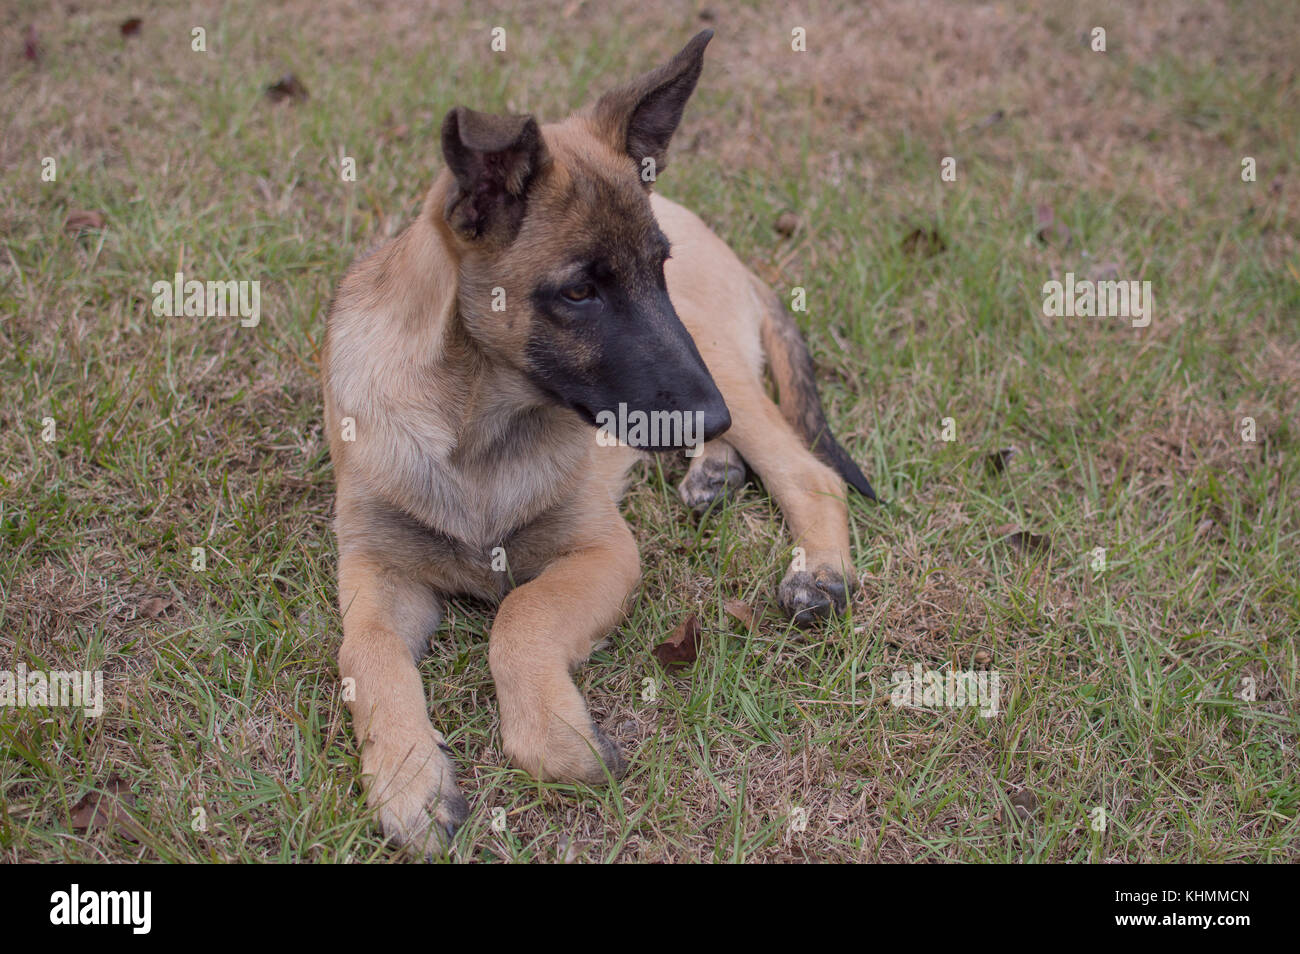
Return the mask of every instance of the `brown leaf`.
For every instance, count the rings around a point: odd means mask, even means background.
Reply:
[[[652,651],[656,659],[664,666],[693,664],[697,659],[701,633],[700,623],[696,614],[692,613],[676,628],[668,640],[656,646]]]
[[[976,123],[970,128],[977,131],[987,129],[1003,120],[1005,113],[1003,109],[998,109],[988,115]]]
[[[1040,203],[1035,210],[1035,237],[1044,244],[1058,244],[1062,246],[1069,245],[1071,238],[1071,233],[1067,226],[1057,221],[1052,207],[1045,203]]]
[[[111,775],[102,786],[102,791],[90,791],[72,807],[71,828],[75,831],[88,833],[95,829],[118,830],[128,840],[137,842],[141,840],[142,829],[128,810],[135,805],[135,796],[131,793],[128,783],[117,775]]]
[[[41,50],[36,29],[34,25],[29,26],[24,38],[24,58],[32,62],[38,62],[41,57]]]
[[[752,630],[755,623],[755,611],[751,605],[743,601],[735,599],[729,599],[724,602],[723,607],[726,613],[739,621],[748,629]]]
[[[120,33],[124,37],[130,37],[139,35],[143,21],[138,17],[132,17],[121,22],[119,26]]]
[[[140,616],[152,619],[157,619],[164,615],[169,608],[173,605],[173,600],[167,597],[157,596],[145,600],[140,604],[139,611]]]
[[[799,224],[799,219],[796,213],[789,211],[785,211],[779,215],[774,224],[774,229],[783,236],[788,237],[792,236],[797,229]]]
[[[266,88],[266,95],[274,101],[278,102],[285,101],[299,101],[307,99],[309,95],[305,85],[292,73],[288,73]]]
[[[1036,235],[1042,240],[1045,240],[1045,233],[1050,229],[1054,222],[1055,218],[1054,211],[1050,205],[1044,203],[1040,203],[1035,207],[1034,223]]]
[[[1018,452],[1017,448],[1013,446],[1002,448],[986,457],[986,467],[989,473],[994,475],[1004,472],[1011,458]]]
[[[1022,819],[1029,819],[1039,806],[1038,800],[1032,791],[1028,789],[1023,789],[1010,798],[1013,811]]]
[[[1028,531],[1020,530],[1003,537],[1003,541],[1022,553],[1046,553],[1050,548],[1050,541],[1046,536],[1029,533]]]
[[[102,230],[106,224],[105,216],[100,212],[92,210],[75,210],[69,213],[64,225],[64,231],[71,235],[75,235],[90,230]]]
[[[928,229],[916,228],[902,240],[901,247],[904,252],[915,257],[922,258],[932,257],[941,253],[947,249],[946,243],[940,234],[936,229]]]

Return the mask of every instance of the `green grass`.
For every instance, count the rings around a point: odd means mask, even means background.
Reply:
[[[1300,530],[1297,168],[1300,88],[1273,23],[1285,6],[1041,4],[1021,13],[938,3],[888,4],[870,25],[844,3],[809,19],[813,50],[789,67],[786,18],[753,4],[711,4],[719,34],[660,187],[696,210],[779,291],[807,288],[805,325],[833,425],[889,505],[851,502],[859,587],[850,616],[805,638],[778,618],[773,591],[788,556],[779,511],[755,485],[700,527],[676,500],[679,461],[648,463],[625,506],[641,544],[646,578],[630,618],[577,676],[596,716],[632,757],[632,773],[614,789],[538,784],[502,759],[486,651],[490,608],[455,600],[422,675],[474,811],[451,850],[454,860],[1294,861],[1300,858],[1297,652]],[[0,669],[103,669],[109,703],[98,720],[59,709],[0,709],[0,860],[394,860],[364,809],[355,743],[339,696],[331,486],[315,363],[331,288],[353,256],[402,227],[437,169],[441,115],[456,103],[556,117],[673,53],[700,24],[694,4],[601,11],[376,13],[367,5],[236,5],[207,23],[209,54],[189,52],[190,16],[159,7],[49,15],[34,4],[2,34],[7,50],[36,22],[45,54],[0,76],[7,111],[0,134]],[[1144,330],[1113,319],[1045,319],[1042,283],[1107,264],[1154,285],[1155,320]],[[911,666],[966,669],[980,652],[1002,677],[1000,715],[890,706],[890,673]],[[152,316],[150,287],[181,264],[192,277],[261,280],[262,324]],[[116,774],[130,784],[143,838],[70,830],[71,806]],[[649,652],[690,611],[702,614],[706,648],[689,672],[663,673]],[[308,86],[307,102],[273,106],[261,89],[290,69]],[[1070,231],[1070,243],[1033,241],[1034,206],[1046,202]],[[70,238],[61,227],[71,209],[102,210],[107,230]],[[903,249],[913,228],[937,228],[947,248],[925,259]],[[730,597],[766,611],[752,634],[721,610]],[[1046,551],[1024,554],[1002,541],[1013,527],[1048,537]],[[1076,35],[1105,21],[1112,52],[1093,55]],[[487,29],[507,25],[509,53],[488,53]],[[986,455],[1016,445],[1006,472],[989,474]],[[1009,800],[1025,788],[1039,807],[1022,821]],[[789,240],[771,226],[789,208],[802,222]],[[340,181],[339,150],[356,159],[358,182]],[[142,36],[124,41],[117,22],[141,14]],[[1259,182],[1240,182],[1241,156],[1257,157]],[[938,181],[944,155],[958,157],[958,182]],[[159,619],[142,616],[146,598],[173,601]],[[1257,419],[1260,442],[1240,440],[1241,417]],[[57,182],[40,181],[44,155],[58,160]],[[191,547],[205,547],[207,570],[191,571]],[[56,419],[57,440],[41,441],[42,418]],[[1106,570],[1089,567],[1093,548],[1106,548]]]

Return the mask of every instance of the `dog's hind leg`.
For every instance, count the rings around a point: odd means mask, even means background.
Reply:
[[[426,585],[400,577],[359,554],[345,552],[340,558],[339,589],[344,635],[338,663],[361,752],[362,773],[366,778],[368,803],[378,813],[385,835],[428,855],[442,850],[468,814],[468,804],[456,785],[453,766],[445,751],[443,736],[433,728],[428,716],[423,685],[415,664],[441,619],[442,611],[437,597]]]
[[[571,536],[575,547],[549,564],[538,576],[506,595],[491,628],[489,662],[497,690],[504,752],[514,763],[539,778],[598,783],[623,773],[627,765],[617,746],[596,727],[571,674],[623,617],[626,601],[639,580],[640,564],[634,537],[611,501],[608,509],[582,515]]]
[[[699,454],[692,460],[687,473],[679,486],[679,494],[686,505],[698,516],[706,515],[717,504],[736,495],[747,481],[747,470],[745,462],[737,451],[726,440],[720,438],[704,443]]]

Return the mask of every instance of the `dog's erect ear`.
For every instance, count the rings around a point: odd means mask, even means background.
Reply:
[[[704,50],[714,34],[712,30],[704,30],[698,34],[668,63],[628,84],[603,95],[593,108],[593,116],[598,126],[616,148],[625,151],[636,162],[644,184],[649,188],[657,174],[665,168],[668,145],[681,119],[687,101],[694,90],[702,69]]]
[[[546,151],[536,120],[530,116],[504,116],[481,113],[462,106],[449,111],[443,122],[441,140],[444,157],[455,179],[455,188],[449,192],[444,214],[450,227],[463,238],[508,243],[516,236],[524,215],[528,186],[546,161]]]

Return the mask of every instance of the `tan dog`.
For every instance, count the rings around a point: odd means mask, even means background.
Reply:
[[[698,78],[709,30],[666,64],[557,125],[455,109],[444,120],[441,143],[447,166],[431,187],[419,217],[388,245],[354,263],[340,284],[328,318],[325,413],[337,486],[339,596],[345,636],[339,657],[372,804],[389,837],[436,850],[468,815],[443,738],[430,722],[416,665],[440,622],[446,595],[465,594],[500,602],[488,644],[505,754],[539,778],[598,783],[626,768],[620,751],[594,724],[570,674],[620,621],[640,576],[638,548],[618,506],[638,450],[697,444],[680,494],[698,512],[743,483],[748,463],[779,502],[801,553],[779,587],[779,603],[800,624],[844,608],[852,567],[843,480],[874,498],[868,482],[827,430],[806,348],[781,303],[696,216],[649,190]],[[682,433],[663,428],[616,446],[595,428],[617,413],[685,422]],[[764,393],[765,358],[780,391],[780,409]]]

